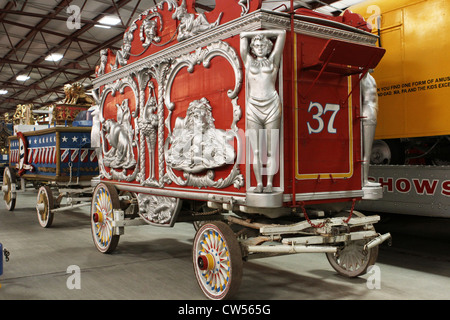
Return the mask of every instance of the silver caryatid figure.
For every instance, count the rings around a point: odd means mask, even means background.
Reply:
[[[246,106],[247,130],[249,133],[250,144],[253,152],[253,169],[257,183],[257,185],[254,191],[258,193],[264,192],[271,193],[273,190],[273,179],[276,163],[274,152],[279,141],[273,141],[274,136],[279,137],[279,134],[273,135],[274,129],[278,134],[281,126],[281,100],[276,89],[276,81],[279,69],[286,36],[285,30],[260,30],[253,32],[244,32],[240,34],[240,48],[241,54],[246,70]],[[259,132],[265,132],[267,151],[267,185],[263,188],[262,176],[263,172],[261,146],[261,141],[264,137]],[[275,38],[274,44],[270,39]]]
[[[370,159],[375,132],[377,123],[378,105],[377,85],[375,80],[368,71],[361,81],[360,85],[361,89],[363,132],[363,159],[364,163],[363,170],[363,187],[379,187],[380,183],[376,183],[368,181],[369,173]]]

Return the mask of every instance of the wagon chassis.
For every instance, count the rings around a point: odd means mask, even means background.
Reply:
[[[378,234],[372,226],[381,219],[378,215],[365,216],[361,213],[354,210],[342,211],[336,215],[340,217],[319,218],[297,222],[276,220],[280,224],[259,222],[255,216],[248,218],[236,214],[232,211],[224,212],[217,210],[206,212],[198,212],[183,210],[175,222],[192,222],[197,230],[203,224],[213,221],[222,221],[231,226],[239,226],[235,232],[241,246],[243,260],[257,258],[267,255],[302,253],[336,253],[338,249],[337,245],[362,240],[366,241],[363,247],[364,253],[391,238],[390,233]],[[124,235],[124,227],[149,224],[134,214],[127,214],[121,209],[113,209],[113,218],[111,225],[113,235]],[[120,196],[121,207],[125,207],[138,204],[129,196]],[[313,213],[318,214],[314,209]]]
[[[374,264],[378,255],[378,246],[385,241],[391,239],[391,235],[387,233],[382,235],[376,232],[373,225],[381,219],[378,215],[366,216],[352,209],[340,212],[330,217],[325,217],[323,211],[305,209],[298,216],[273,219],[257,215],[249,215],[236,211],[220,209],[199,210],[179,209],[176,218],[176,222],[192,222],[196,231],[193,243],[192,254],[195,274],[202,290],[210,299],[221,299],[231,296],[240,284],[243,268],[243,261],[272,256],[300,253],[325,253],[330,264],[338,273],[346,277],[356,277],[367,272],[368,267]],[[129,226],[148,225],[148,221],[138,216],[139,204],[134,193],[127,191],[118,191],[114,185],[106,182],[100,182],[94,190],[91,217],[92,234],[97,248],[104,253],[111,253],[118,244],[120,236],[124,234],[124,229]],[[308,215],[315,216],[311,219]]]
[[[52,225],[54,214],[83,207],[90,206],[92,199],[92,188],[89,181],[85,182],[76,181],[76,182],[67,181],[69,182],[46,181],[39,179],[35,179],[23,177],[17,178],[16,170],[6,166],[2,187],[3,197],[7,211],[13,211],[15,208],[18,190],[24,192],[31,189],[26,187],[27,182],[33,183],[33,187],[38,190],[37,194],[36,209],[38,221],[42,227],[47,228]],[[61,204],[63,199],[65,199],[65,204]],[[20,182],[20,188],[17,187]]]

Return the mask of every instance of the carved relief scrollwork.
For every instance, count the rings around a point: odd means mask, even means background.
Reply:
[[[234,49],[226,43],[220,42],[215,42],[203,49],[199,48],[195,52],[181,56],[174,61],[167,77],[165,96],[165,103],[169,113],[164,124],[170,133],[165,143],[165,153],[167,168],[167,178],[179,185],[186,186],[223,188],[233,185],[237,188],[243,187],[243,177],[239,170],[237,159],[241,158],[241,144],[237,124],[241,117],[240,107],[237,103],[237,97],[242,85],[242,67],[239,59]],[[235,73],[235,87],[226,92],[233,107],[233,122],[229,131],[219,130],[214,127],[211,112],[209,101],[205,98],[191,102],[187,111],[186,119],[178,118],[173,131],[170,124],[173,110],[175,106],[171,99],[171,90],[174,79],[180,70],[186,67],[189,72],[193,72],[195,65],[202,63],[204,67],[209,68],[211,59],[217,56],[224,57],[231,65]],[[235,163],[228,176],[214,181],[215,175],[214,169],[230,163]],[[237,143],[237,155],[229,147],[228,141],[235,139]],[[180,170],[184,172],[184,179],[176,175],[172,170]],[[201,176],[196,174],[207,169],[207,173]],[[186,145],[191,146],[186,149]]]
[[[126,87],[130,87],[134,94],[134,100],[138,103],[139,93],[137,85],[131,77],[127,77],[111,84],[105,87],[101,95],[100,100],[99,120],[102,126],[100,133],[101,141],[101,151],[99,161],[100,175],[109,179],[118,180],[133,181],[136,177],[139,170],[139,163],[136,162],[133,150],[136,146],[136,141],[138,141],[138,130],[133,130],[132,122],[137,126],[136,112],[130,113],[129,99],[124,99],[120,104],[116,104],[117,112],[117,121],[112,119],[104,119],[103,115],[106,98],[110,93],[113,97],[118,92],[123,94]],[[135,168],[131,174],[127,174],[127,169]],[[139,148],[136,148],[138,155],[137,159],[139,159]],[[111,146],[108,150],[106,141]],[[110,168],[109,173],[106,169],[105,166]]]
[[[188,72],[193,73],[195,65],[202,64],[207,69],[210,65],[211,59],[216,56],[221,56],[228,60],[232,67],[235,73],[235,88],[228,90],[227,94],[230,99],[236,98],[242,86],[243,80],[243,75],[241,63],[234,49],[225,42],[217,41],[208,46],[204,49],[198,48],[195,52],[182,55],[174,61],[167,79],[167,87],[165,91],[165,102],[166,106],[169,111],[169,115],[166,120],[166,126],[171,134],[170,120],[171,114],[174,108],[174,103],[171,102],[171,95],[170,97],[173,82],[178,72],[182,69],[186,67]]]
[[[112,70],[116,70],[120,66],[126,66],[131,56],[141,56],[152,45],[160,46],[165,45],[173,41],[176,35],[178,41],[182,41],[202,33],[218,26],[222,16],[221,12],[215,22],[209,23],[206,17],[203,13],[197,14],[189,13],[187,9],[185,0],[179,6],[177,0],[162,0],[159,4],[152,8],[146,10],[139,15],[131,24],[128,30],[124,33],[122,46],[116,53],[116,58],[114,64],[110,66]],[[174,11],[172,19],[178,21],[178,26],[176,30],[169,40],[165,44],[160,44],[161,38],[160,34],[163,30],[165,22],[164,22],[162,14],[158,11],[163,10],[164,4],[167,4],[169,11]],[[143,47],[142,52],[131,54],[132,42],[138,35]],[[103,75],[105,68],[103,59],[99,68],[98,75]],[[137,23],[141,20],[140,27]]]
[[[138,201],[139,209],[139,214],[147,223],[165,226],[172,226],[177,215],[180,209],[181,200],[177,198],[151,195],[139,193],[137,197]]]

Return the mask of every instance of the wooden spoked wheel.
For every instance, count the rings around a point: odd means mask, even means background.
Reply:
[[[15,207],[16,201],[16,192],[12,190],[16,183],[16,179],[14,170],[9,168],[10,167],[6,167],[4,171],[2,189],[5,205],[8,211],[13,211]]]
[[[193,258],[194,270],[198,284],[206,296],[213,300],[229,299],[236,293],[240,285],[242,278],[243,268],[242,253],[238,242],[234,234],[229,226],[222,222],[209,222],[200,227],[195,236],[193,247]]]
[[[92,200],[91,211],[91,229],[94,243],[98,250],[103,253],[111,253],[117,246],[121,235],[115,235],[113,230],[114,210],[120,209],[120,203],[117,191],[113,185],[103,182],[98,184],[94,191]]]
[[[54,201],[51,189],[47,186],[41,186],[38,191],[36,208],[38,220],[42,227],[47,228],[51,226],[53,221],[54,215],[52,211],[54,207]]]
[[[357,277],[366,273],[369,266],[374,265],[378,257],[378,253],[379,251],[378,246],[366,250],[365,245],[371,240],[369,239],[350,241],[339,247],[338,248],[336,253],[326,253],[327,258],[332,267],[341,275],[350,278]],[[355,210],[354,215],[361,217],[365,216]],[[371,225],[370,228],[375,229]],[[358,230],[350,230],[353,231],[360,231]]]

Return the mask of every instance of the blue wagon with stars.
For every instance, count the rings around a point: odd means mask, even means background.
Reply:
[[[57,212],[90,205],[92,190],[90,182],[93,177],[98,176],[98,163],[96,151],[91,146],[91,127],[51,127],[46,129],[24,132],[19,132],[14,136],[9,137],[9,166],[5,170],[2,188],[5,205],[9,211],[14,210],[17,197],[17,188],[24,188],[27,184],[32,183],[34,187],[38,189],[36,208],[38,220],[42,227],[50,227],[53,221],[54,215]],[[65,198],[65,205],[61,204]]]

